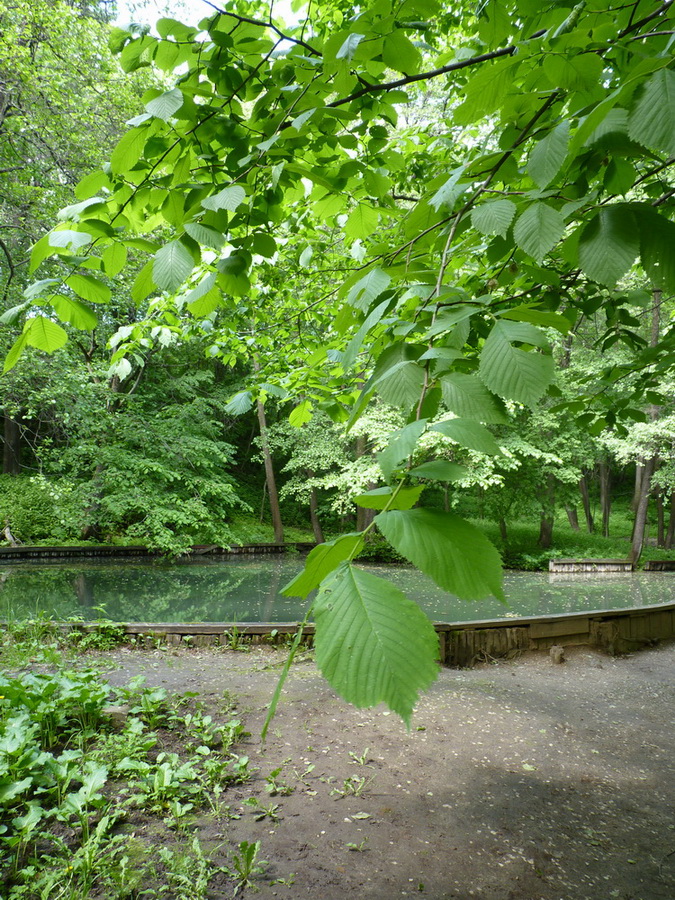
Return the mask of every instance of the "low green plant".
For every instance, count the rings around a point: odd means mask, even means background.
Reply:
[[[346,846],[349,851],[358,852],[365,852],[368,848],[366,846],[369,840],[366,836],[362,841],[358,843],[352,842],[348,842]]]
[[[109,621],[100,621],[91,626],[86,628],[78,624],[78,620],[72,618],[68,620],[72,626],[63,638],[63,642],[69,647],[85,652],[91,650],[104,651],[113,649],[128,641],[128,636],[122,624]]]
[[[350,755],[352,761],[358,765],[363,766],[367,765],[369,756],[370,748],[366,747],[361,755],[357,754],[352,751],[349,752],[349,757]]]
[[[0,647],[0,661],[6,668],[19,668],[30,662],[36,662],[56,665],[61,662],[61,653],[62,641],[60,629],[54,619],[38,613],[34,618],[22,619],[10,615],[4,625],[3,641]]]
[[[271,796],[281,795],[282,796],[290,795],[294,791],[294,787],[280,777],[283,770],[283,765],[271,771],[265,778],[265,791]]]
[[[191,828],[193,811],[207,806],[218,819],[230,812],[220,799],[229,785],[247,782],[252,774],[249,758],[232,751],[237,740],[246,733],[239,719],[217,724],[188,694],[173,699],[162,689],[146,689],[139,678],[128,687],[115,692],[92,671],[62,670],[52,674],[27,673],[16,679],[0,676],[0,876],[8,885],[8,900],[87,900],[94,896],[109,900],[162,897],[203,898],[214,873],[228,874],[240,891],[261,868],[256,844],[240,845],[233,871],[214,867],[194,841],[188,850],[179,850],[172,844],[165,848],[164,870],[152,871],[144,843],[118,829],[141,808],[144,815],[159,816],[175,837]],[[126,700],[130,708],[120,731],[108,731],[112,723],[105,713],[107,703]],[[180,754],[159,749],[172,731],[182,748]],[[265,816],[275,821],[277,806],[260,807]]]
[[[259,859],[260,841],[250,842],[244,840],[238,844],[238,851],[233,854],[232,863],[233,869],[228,872],[235,880],[235,896],[250,887],[254,886],[252,879],[256,876],[264,873],[267,861]]]
[[[244,802],[245,805],[253,809],[256,821],[261,821],[266,818],[271,819],[274,823],[278,822],[280,818],[279,811],[280,808],[278,804],[271,803],[266,805],[260,802],[259,798],[253,797],[249,797]]]
[[[159,896],[168,895],[178,897],[182,900],[205,900],[211,879],[218,873],[224,871],[219,867],[215,867],[205,855],[199,839],[195,836],[191,842],[189,850],[175,850],[167,848],[160,848],[159,856],[164,868],[163,877],[165,882],[158,891]]]
[[[372,781],[372,778],[361,777],[357,776],[350,776],[344,780],[342,786],[331,789],[331,795],[335,795],[337,799],[341,799],[347,796],[361,797]]]

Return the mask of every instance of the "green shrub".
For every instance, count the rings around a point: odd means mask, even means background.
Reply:
[[[70,540],[77,536],[76,509],[71,484],[63,480],[49,480],[42,475],[26,476],[1,475],[0,480],[0,530],[8,524],[14,537],[24,543],[48,539],[57,542]]]

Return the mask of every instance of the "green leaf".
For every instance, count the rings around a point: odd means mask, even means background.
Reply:
[[[651,281],[653,286],[670,294],[675,294],[675,224],[652,209],[642,207],[635,212],[640,232],[641,262]]]
[[[452,172],[450,176],[429,201],[429,204],[438,212],[442,206],[452,207],[459,195],[463,192],[464,188],[458,187],[458,183],[463,175],[466,167],[460,166]]]
[[[45,293],[56,285],[60,284],[59,279],[48,278],[39,280],[33,283],[26,288],[23,293],[24,297],[30,300]],[[0,321],[5,321],[4,319],[0,319]]]
[[[8,309],[0,317],[0,324],[13,326],[17,325],[22,315],[31,305],[29,302],[24,302]],[[49,281],[54,281],[50,279]]]
[[[151,115],[161,119],[166,122],[180,109],[184,101],[183,94],[177,87],[164,93],[145,104],[145,108]]]
[[[64,207],[57,214],[58,221],[71,221],[78,222],[80,218],[80,214],[84,212],[90,207],[104,204],[105,200],[100,197],[94,197],[85,199],[78,203]]]
[[[481,378],[491,391],[501,397],[529,406],[534,406],[545,392],[553,377],[554,367],[553,359],[550,355],[514,346],[514,343],[528,344],[548,351],[548,343],[544,334],[536,327],[527,323],[509,322],[502,319],[494,327],[485,343],[481,354],[479,370]]]
[[[96,328],[98,324],[98,320],[96,316],[89,308],[79,301],[72,298],[57,295],[52,298],[52,304],[57,314],[61,320],[70,323],[75,327],[82,330],[92,330]]]
[[[665,151],[671,156],[675,156],[675,71],[670,68],[664,68],[652,75],[645,84],[643,90],[638,96],[630,115],[628,132],[630,137],[644,146]]]
[[[467,125],[499,109],[506,96],[513,90],[513,67],[518,65],[517,60],[501,59],[492,63],[488,63],[480,67],[467,84],[465,101],[454,111],[454,120],[456,124]]]
[[[153,279],[154,259],[149,259],[139,271],[136,276],[132,285],[131,292],[132,299],[136,303],[140,303],[152,292],[156,285]]]
[[[569,122],[565,121],[560,124],[534,146],[528,161],[527,170],[530,176],[541,189],[546,188],[558,173],[566,157],[569,141]]]
[[[579,263],[584,273],[591,279],[612,287],[631,268],[639,253],[639,234],[635,217],[628,204],[615,204],[602,208],[585,227],[580,236],[578,249]]]
[[[364,311],[369,309],[373,301],[383,293],[388,288],[392,278],[380,268],[376,267],[369,272],[353,285],[348,294],[347,300],[353,306]]]
[[[102,259],[105,272],[111,278],[120,273],[126,264],[127,258],[127,248],[122,244],[116,243],[107,247],[102,254]]]
[[[51,232],[47,235],[49,246],[53,248],[78,250],[92,242],[92,235],[86,232],[77,231],[66,229],[58,229]]]
[[[233,212],[243,203],[246,198],[245,190],[240,185],[230,185],[219,192],[203,200],[201,204],[203,208],[215,211],[223,209]]]
[[[109,178],[107,174],[101,170],[96,170],[83,177],[77,184],[74,191],[76,197],[81,200],[89,198],[98,193],[102,187],[109,187]]]
[[[157,286],[170,292],[176,291],[180,287],[193,271],[195,265],[193,257],[187,247],[180,240],[175,240],[164,246],[155,254],[152,272],[153,281]]]
[[[317,665],[336,692],[347,701],[360,708],[369,708],[383,701],[409,725],[411,716],[420,691],[426,689],[438,676],[438,639],[434,627],[418,606],[410,600],[396,587],[383,579],[344,563],[322,586],[314,606],[316,627],[315,642]]]
[[[200,283],[187,294],[186,301],[188,308],[193,315],[197,317],[207,316],[220,306],[220,293],[215,289],[216,283],[216,274],[212,272],[205,276]]]
[[[225,240],[224,236],[216,230],[198,223],[187,223],[183,226],[187,234],[199,243],[204,246],[210,247],[216,250],[220,250],[224,246]]]
[[[478,231],[485,235],[497,234],[505,238],[516,212],[516,205],[508,199],[501,199],[487,202],[473,208],[471,215],[472,224]]]
[[[292,410],[289,416],[289,422],[292,427],[299,428],[313,419],[313,410],[312,403],[308,400],[304,400]]]
[[[272,258],[278,249],[276,242],[272,236],[264,232],[256,232],[252,237],[252,251],[268,259]]]
[[[378,528],[395,549],[443,588],[466,600],[479,600],[491,595],[503,601],[501,561],[497,551],[480,530],[453,514],[438,510],[422,509],[381,513],[375,519]]]
[[[379,222],[379,214],[375,209],[361,202],[353,211],[350,215],[344,227],[345,233],[348,238],[357,239],[364,239],[370,236],[375,230]]]
[[[106,303],[110,301],[111,295],[110,289],[103,283],[92,276],[84,275],[75,273],[66,279],[66,283],[77,295],[90,302],[97,303]]]
[[[532,308],[525,305],[521,305],[504,311],[499,314],[501,318],[517,321],[528,322],[535,325],[553,328],[564,334],[569,333],[571,326],[571,321],[564,316],[555,313]]]
[[[341,362],[344,372],[348,371],[354,363],[363,343],[365,337],[368,333],[381,319],[387,310],[390,304],[390,300],[386,300],[380,304],[369,314],[364,322],[350,341],[344,352]]]
[[[148,131],[143,128],[133,128],[122,137],[111,154],[110,163],[113,174],[124,174],[136,165],[140,158],[145,147]]]
[[[374,489],[363,494],[354,497],[354,502],[358,505],[364,508],[381,510],[385,508],[395,493],[393,489],[389,487],[383,487]],[[417,486],[410,488],[400,488],[396,493],[395,499],[391,502],[390,509],[398,509],[400,510],[412,508],[418,500],[425,486]]]
[[[250,411],[253,405],[252,395],[250,391],[240,391],[231,398],[224,408],[224,412],[228,415],[238,416]]]
[[[564,233],[565,225],[562,215],[551,207],[542,202],[534,202],[519,217],[514,228],[514,238],[519,247],[534,258],[537,262],[541,262],[546,255],[555,245]]]
[[[28,320],[25,327],[25,335],[27,344],[45,352],[49,354],[64,346],[67,342],[67,333],[60,325],[45,317],[41,316],[37,316]]]
[[[358,47],[359,44],[366,35],[354,33],[349,35],[336,53],[336,59],[346,59],[351,60]]]
[[[469,472],[468,468],[445,460],[434,460],[422,464],[410,470],[409,475],[438,481],[451,482],[460,481],[467,476]]]
[[[108,377],[112,377],[117,376],[120,381],[124,381],[132,372],[132,366],[130,362],[127,358],[123,357],[116,361],[110,368],[108,372]]]
[[[389,480],[392,473],[399,463],[410,456],[415,448],[419,439],[426,427],[426,420],[419,420],[409,424],[391,434],[387,447],[377,455],[378,462],[386,480]]]
[[[311,550],[307,557],[303,571],[293,578],[280,592],[283,596],[306,599],[310,592],[318,587],[328,574],[334,570],[340,563],[357,555],[363,545],[363,538],[361,533],[349,533],[329,542],[321,544]]]
[[[448,419],[431,426],[431,430],[439,432],[465,448],[490,455],[499,455],[501,451],[490,431],[483,425],[469,419],[455,418]]]
[[[3,372],[5,373],[11,370],[17,363],[23,351],[27,345],[27,335],[23,332],[11,347],[6,356],[3,365]]]
[[[419,69],[422,59],[420,52],[400,29],[385,37],[383,46],[382,57],[387,66],[392,69],[407,75],[416,73]]]
[[[543,57],[543,67],[546,74],[553,85],[566,91],[587,91],[592,89],[601,81],[603,74],[604,62],[602,58],[594,54],[582,53],[573,56],[550,53],[545,53]]]
[[[458,373],[451,373],[440,378],[440,382],[443,399],[448,408],[458,416],[471,418],[483,423],[503,423],[508,420],[495,403],[495,399],[476,376]]]
[[[408,357],[409,351],[405,344],[397,344],[387,349],[379,358],[368,386],[369,389],[374,387],[385,401],[391,405],[403,408],[408,408],[419,399],[424,381],[424,369]]]

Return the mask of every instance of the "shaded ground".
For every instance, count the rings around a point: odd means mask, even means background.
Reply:
[[[110,665],[109,681],[120,685],[142,672],[150,685],[198,692],[205,703],[217,709],[225,691],[235,694],[251,736],[244,750],[259,769],[252,783],[227,794],[232,813],[242,817],[214,823],[204,819],[199,834],[209,846],[246,839],[262,841],[262,857],[270,863],[257,896],[338,900],[347,896],[377,900],[416,896],[444,900],[675,900],[675,727],[675,645],[668,645],[616,660],[584,648],[569,652],[565,664],[554,666],[546,655],[535,654],[470,670],[442,670],[439,679],[421,701],[409,735],[399,720],[382,709],[355,711],[333,693],[307,657],[293,667],[266,746],[262,749],[258,735],[282,662],[282,652],[259,648],[247,653],[217,650],[157,651],[122,650],[100,655],[99,663]],[[253,796],[279,808],[261,820],[244,800]],[[276,784],[292,791],[286,795],[268,795],[266,776],[284,763]],[[282,877],[293,884],[271,884]]]

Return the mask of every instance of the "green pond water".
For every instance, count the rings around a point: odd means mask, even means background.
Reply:
[[[0,619],[19,619],[44,614],[60,620],[75,616],[87,619],[105,617],[114,621],[157,622],[294,622],[304,617],[304,602],[283,597],[278,592],[302,568],[302,558],[259,556],[181,564],[85,563],[0,566]],[[675,600],[675,573],[637,573],[625,575],[552,575],[540,573],[506,573],[505,585],[508,607],[493,599],[480,602],[464,602],[445,592],[411,568],[395,566],[363,566],[375,574],[391,579],[424,609],[433,621],[457,622],[506,617],[559,614],[580,611],[629,608],[668,602]]]

